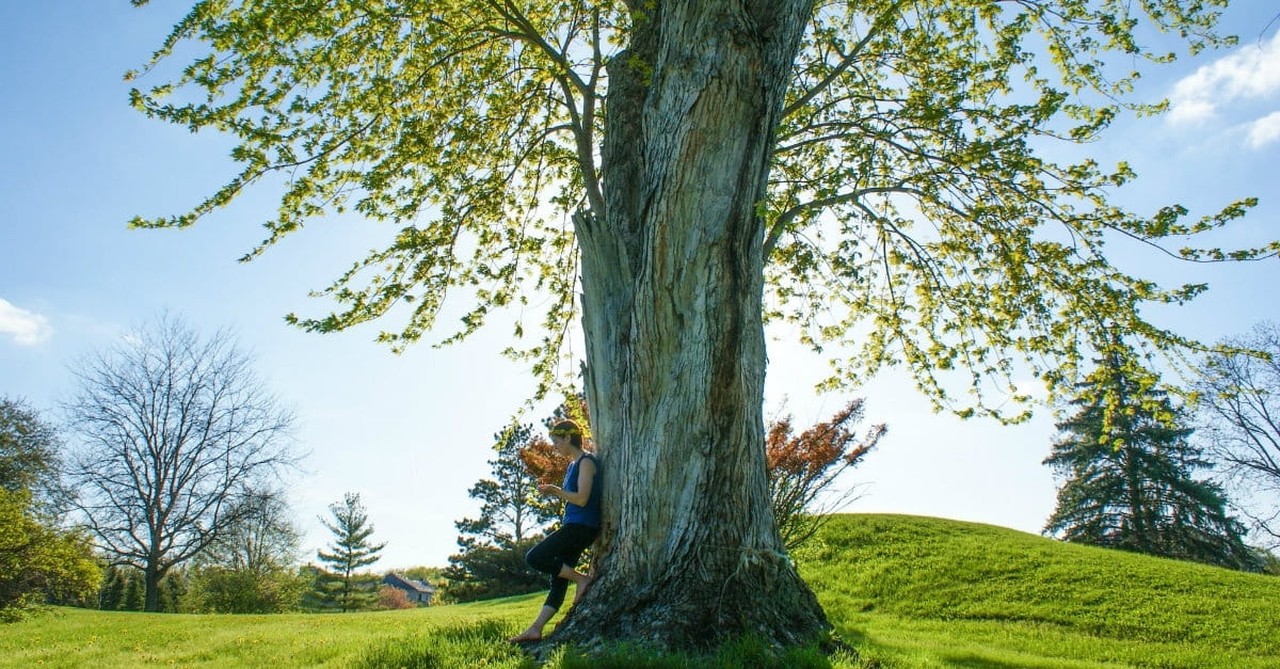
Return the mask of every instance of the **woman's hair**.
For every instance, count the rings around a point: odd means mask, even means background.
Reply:
[[[569,420],[563,420],[558,422],[551,428],[550,433],[553,436],[570,436],[570,442],[575,448],[582,449],[583,445],[583,433],[581,428],[575,421]]]

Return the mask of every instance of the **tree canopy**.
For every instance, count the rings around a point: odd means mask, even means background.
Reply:
[[[62,442],[53,426],[22,401],[0,396],[0,487],[14,493],[25,491],[30,495],[34,510],[46,515],[57,515],[66,506],[68,493],[62,483],[61,468],[63,463]]]
[[[1069,389],[1091,351],[1102,347],[1113,325],[1155,350],[1196,344],[1144,318],[1143,304],[1185,302],[1205,290],[1202,284],[1164,287],[1122,271],[1103,251],[1112,237],[1131,238],[1188,261],[1250,260],[1276,255],[1277,243],[1232,251],[1186,241],[1237,219],[1254,203],[1248,198],[1196,219],[1175,202],[1148,214],[1125,211],[1110,196],[1135,176],[1128,164],[1061,163],[1045,158],[1047,146],[1095,141],[1121,113],[1151,114],[1165,106],[1127,100],[1142,67],[1174,59],[1155,36],[1165,31],[1183,37],[1190,51],[1233,43],[1213,31],[1223,0],[954,2],[820,1],[800,9],[808,19],[772,148],[766,200],[754,204],[766,227],[767,318],[795,321],[813,348],[839,347],[830,384],[855,383],[888,364],[905,364],[936,405],[1017,420],[1028,397],[1011,381],[1018,365],[1026,365],[1053,390]],[[133,104],[145,114],[195,129],[216,129],[236,137],[237,176],[183,215],[134,220],[142,227],[188,226],[259,183],[283,189],[280,205],[253,257],[321,215],[350,211],[397,227],[396,241],[358,261],[322,293],[340,306],[327,316],[289,318],[310,331],[334,331],[402,309],[379,337],[399,350],[432,330],[448,296],[475,298],[459,329],[440,338],[449,343],[474,331],[497,309],[512,307],[516,341],[508,352],[530,357],[546,380],[555,373],[568,322],[577,311],[574,214],[604,215],[603,180],[621,178],[606,136],[625,144],[626,110],[608,110],[611,94],[652,74],[639,40],[666,9],[665,3],[547,0],[402,3],[204,0],[182,19],[134,80]],[[179,47],[195,56],[162,83],[149,82]],[[947,374],[956,371],[973,396],[959,399],[948,392]],[[726,26],[751,14],[725,3]],[[539,336],[525,321],[543,313]]]
[[[321,293],[337,305],[327,316],[287,318],[307,330],[326,332],[391,315],[379,339],[400,350],[435,329],[447,299],[464,301],[460,326],[439,336],[446,343],[468,336],[500,310],[515,325],[510,354],[530,360],[544,391],[577,370],[561,364],[570,329],[581,315],[585,362],[582,375],[603,471],[600,577],[548,641],[630,640],[672,647],[703,647],[750,633],[778,645],[802,644],[831,629],[817,600],[787,558],[769,509],[762,414],[766,320],[792,320],[806,343],[838,351],[830,384],[856,383],[888,365],[902,364],[939,407],[1017,421],[1031,398],[1012,379],[1034,373],[1055,393],[1072,388],[1087,357],[1123,332],[1134,355],[1199,345],[1144,318],[1145,305],[1184,303],[1204,290],[1203,284],[1165,287],[1123,271],[1104,248],[1112,238],[1131,238],[1188,261],[1247,260],[1275,256],[1280,243],[1227,251],[1188,240],[1242,216],[1252,199],[1195,219],[1179,204],[1140,214],[1115,206],[1113,192],[1134,176],[1128,165],[1050,159],[1052,145],[1091,142],[1123,112],[1149,113],[1162,107],[1127,102],[1138,65],[1168,61],[1154,36],[1173,31],[1195,50],[1231,42],[1213,34],[1220,0],[821,1],[809,0],[467,0],[447,3],[347,0],[202,0],[184,17],[134,80],[165,78],[132,92],[133,105],[153,118],[233,135],[239,174],[184,214],[132,221],[139,227],[186,227],[258,184],[281,189],[280,206],[250,259],[322,215],[347,212],[393,226],[396,239],[366,255]],[[179,52],[189,63],[161,73]],[[970,396],[952,397],[952,375]]]

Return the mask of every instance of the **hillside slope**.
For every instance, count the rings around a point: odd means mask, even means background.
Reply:
[[[803,575],[817,593],[843,637],[864,649],[864,656],[881,657],[887,666],[1060,667],[1123,665],[1175,667],[1280,667],[1280,578],[1065,543],[1004,528],[964,522],[899,515],[844,515],[833,518],[816,541],[797,556]]]

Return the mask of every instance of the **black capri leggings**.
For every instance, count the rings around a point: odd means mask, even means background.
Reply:
[[[562,526],[527,552],[525,561],[537,571],[548,574],[551,580],[550,591],[543,605],[556,609],[562,605],[570,580],[557,576],[564,565],[575,567],[583,551],[595,540],[599,533],[599,528],[573,523],[569,523]]]

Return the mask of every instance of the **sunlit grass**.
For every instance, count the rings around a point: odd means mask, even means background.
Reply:
[[[19,623],[0,626],[0,667],[138,667],[153,666],[212,667],[348,667],[372,647],[442,630],[484,622],[491,627],[502,626],[512,635],[540,600],[538,594],[499,601],[400,611],[342,614],[209,615],[158,614],[55,609]]]
[[[1103,666],[1208,667],[1280,667],[1280,618],[1273,613],[1280,602],[1280,579],[1188,563],[1069,544],[998,527],[919,517],[859,515],[835,518],[819,540],[798,556],[801,568],[841,635],[861,650],[865,659],[879,660],[885,667],[1080,667]]]
[[[780,655],[749,640],[728,646],[712,657],[692,657],[627,647],[587,659],[570,649],[559,652],[545,665],[558,669],[625,667],[753,667],[853,669],[863,667],[1071,668],[1082,667],[1280,667],[1280,579],[1061,543],[1003,528],[927,518],[858,515],[834,518],[814,543],[796,556],[806,580],[812,585],[841,637],[861,654],[826,656],[811,647]],[[539,606],[541,594],[508,599],[405,611],[353,614],[296,614],[251,616],[150,614],[54,609],[22,622],[0,626],[0,667],[348,667],[533,668],[533,661],[504,640],[524,626]]]

